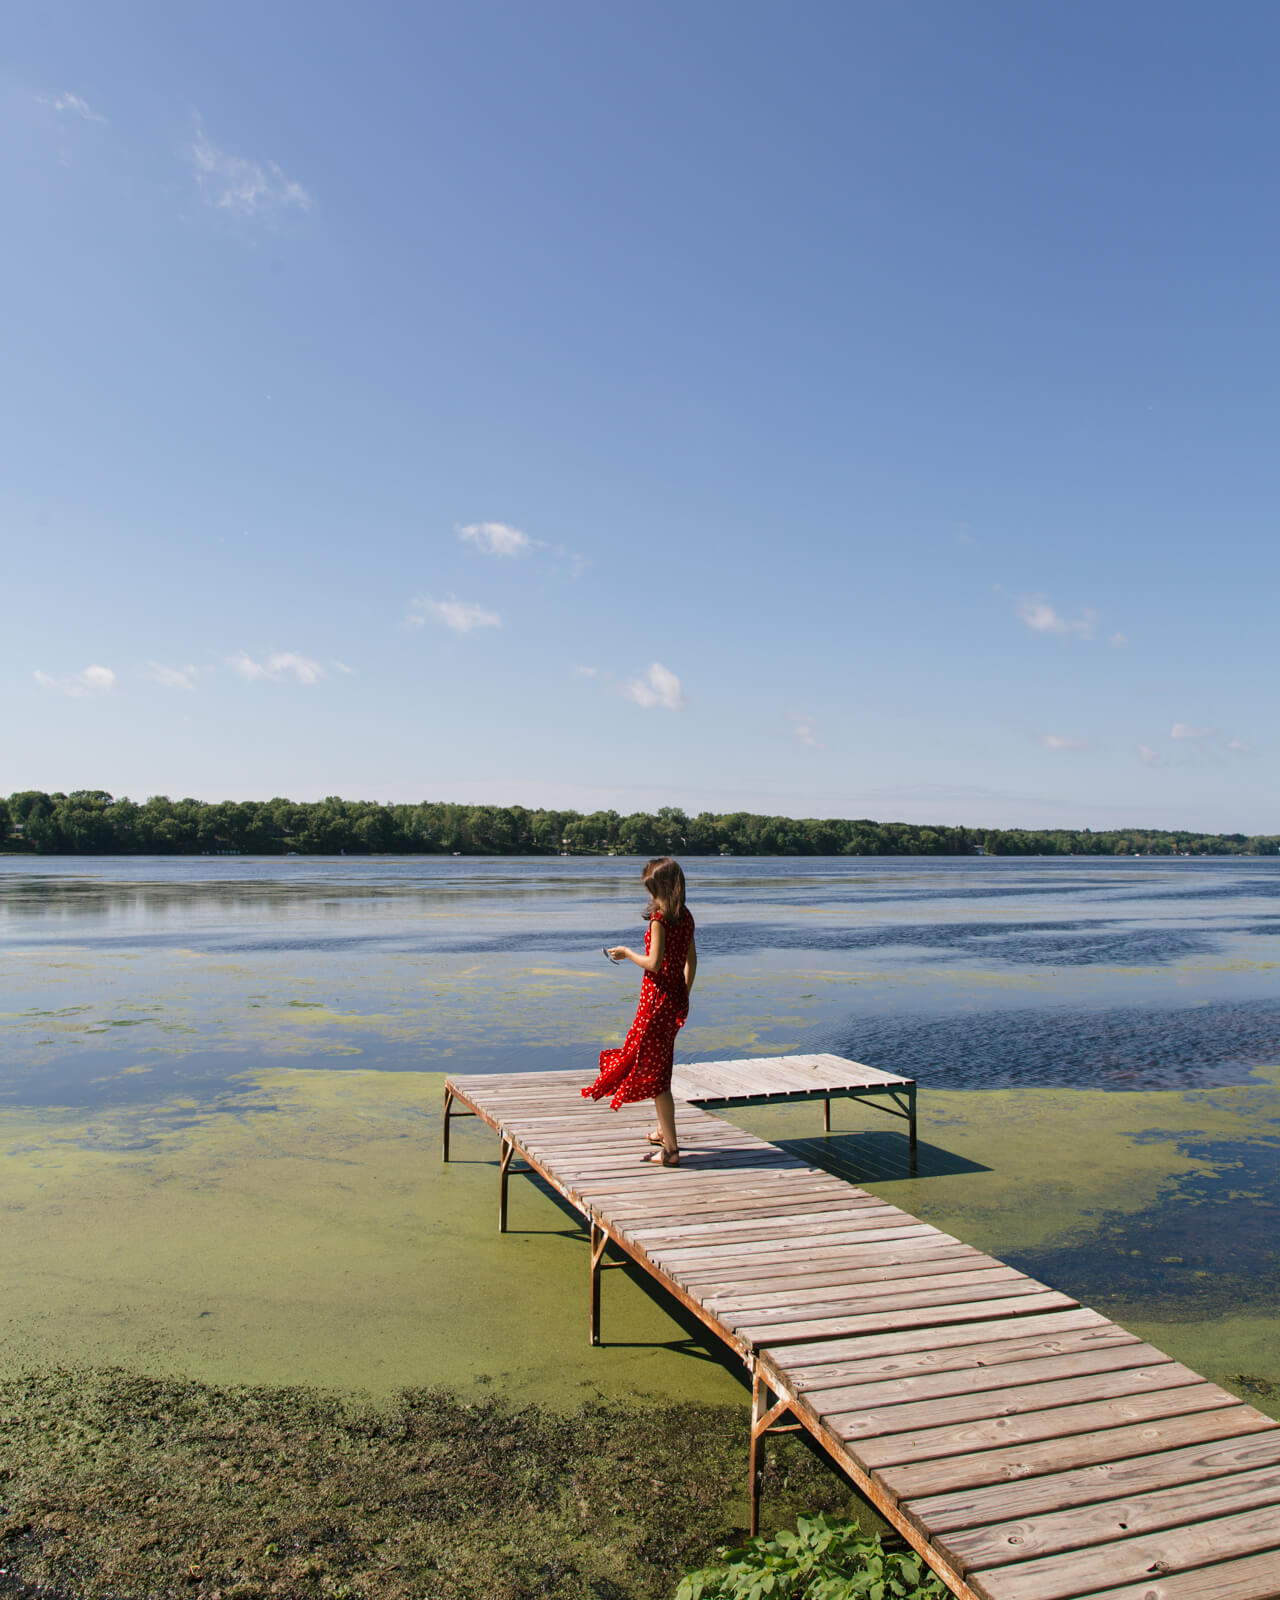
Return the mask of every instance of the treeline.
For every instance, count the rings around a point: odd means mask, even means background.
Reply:
[[[635,855],[892,855],[1235,855],[1277,852],[1280,836],[1219,835],[1142,829],[1108,831],[991,829],[706,812],[690,817],[676,807],[629,815],[437,803],[389,805],[330,797],[322,801],[209,802],[154,796],[141,803],[93,789],[66,794],[23,791],[0,800],[0,850],[44,854],[315,854],[422,853],[470,855],[571,853]]]

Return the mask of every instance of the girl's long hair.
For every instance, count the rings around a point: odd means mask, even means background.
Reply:
[[[685,907],[685,877],[679,863],[670,857],[652,858],[642,871],[642,882],[650,897],[650,904],[646,911],[647,919],[658,913],[669,923],[677,922]]]

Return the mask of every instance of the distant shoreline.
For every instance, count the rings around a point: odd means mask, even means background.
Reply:
[[[276,798],[265,801],[210,802],[154,796],[141,803],[99,790],[63,792],[19,791],[0,801],[0,853],[46,855],[310,855],[605,856],[660,855],[757,857],[856,856],[1271,856],[1280,852],[1280,836],[1133,828],[1107,830],[988,828],[831,818],[795,818],[746,812],[688,814],[677,808],[627,814],[427,802],[389,805],[330,797],[317,803]]]

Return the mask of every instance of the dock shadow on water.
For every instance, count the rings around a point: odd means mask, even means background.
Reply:
[[[913,1168],[907,1136],[892,1131],[877,1130],[859,1133],[833,1133],[804,1138],[782,1138],[775,1141],[783,1150],[808,1164],[856,1185],[895,1180],[949,1176],[990,1171],[987,1166],[939,1145],[918,1140],[916,1163]]]

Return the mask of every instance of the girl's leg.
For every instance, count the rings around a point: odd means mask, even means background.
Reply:
[[[658,1124],[664,1147],[673,1154],[678,1153],[678,1143],[675,1120],[674,1101],[670,1090],[664,1090],[654,1098]]]

